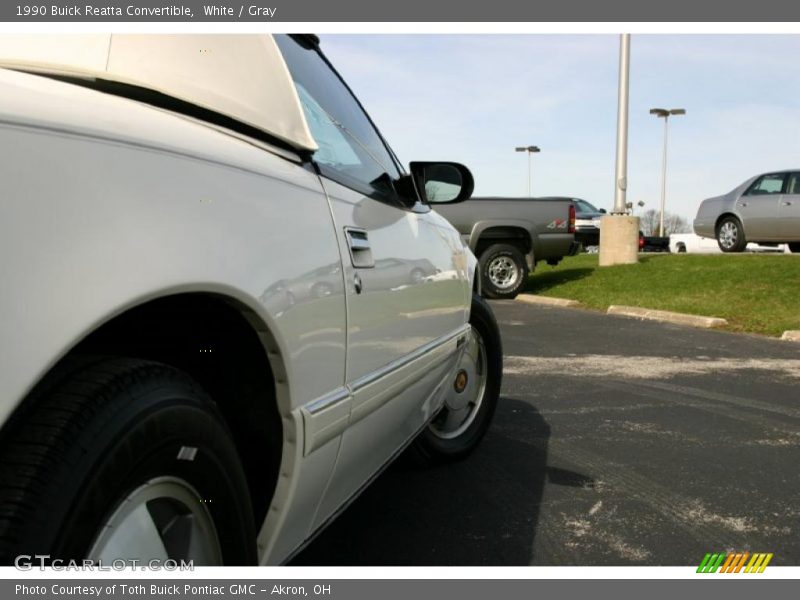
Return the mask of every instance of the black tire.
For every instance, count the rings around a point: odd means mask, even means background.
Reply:
[[[12,564],[15,556],[41,554],[66,560],[85,558],[103,528],[130,494],[164,480],[197,493],[184,505],[199,511],[217,534],[211,536],[224,564],[239,565],[256,563],[255,529],[246,481],[232,437],[213,402],[191,378],[170,366],[141,360],[100,358],[70,369],[68,374],[37,388],[5,427],[0,444],[0,564]],[[195,513],[154,514],[172,500],[142,501],[155,524]],[[165,529],[157,528],[170,557],[179,561],[187,547],[166,542]]]
[[[456,437],[446,439],[437,434],[436,423],[449,408],[444,407],[433,421],[415,440],[410,449],[414,459],[418,464],[428,465],[452,462],[465,458],[477,447],[489,428],[498,402],[502,379],[502,344],[498,326],[492,310],[488,303],[477,295],[473,295],[470,323],[474,330],[480,335],[485,349],[487,373],[486,383],[480,403],[472,421],[466,429]]]
[[[482,252],[479,261],[482,291],[484,296],[491,299],[512,299],[518,295],[526,283],[529,271],[524,255],[518,247],[508,244],[494,244]]]
[[[800,242],[789,242],[788,245],[790,252],[795,253],[800,253]]]
[[[680,253],[686,253],[687,251],[686,246],[683,244],[681,243],[677,245],[677,252]]]
[[[729,215],[720,220],[716,229],[716,238],[720,249],[724,252],[741,252],[745,249],[747,242],[742,225],[738,218]],[[730,235],[726,234],[730,231]]]

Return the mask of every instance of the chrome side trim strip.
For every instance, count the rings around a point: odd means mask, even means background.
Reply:
[[[350,385],[338,388],[314,400],[300,408],[304,431],[303,454],[306,456],[345,431],[349,426],[370,414],[388,402],[407,386],[416,373],[413,363],[427,356],[431,362],[427,366],[432,368],[437,366],[451,354],[451,349],[460,350],[467,335],[469,324],[417,348],[412,352],[354,381]],[[370,391],[365,388],[382,381],[383,389]]]
[[[300,411],[303,421],[304,434],[303,449],[304,456],[308,455],[345,431],[349,421],[353,397],[347,388],[340,387],[302,407]]]
[[[340,387],[311,402],[303,407],[309,414],[314,415],[340,402],[347,400],[350,395],[350,391],[345,387]]]
[[[353,393],[357,392],[363,388],[371,384],[400,369],[424,355],[460,336],[466,337],[470,325],[466,324],[459,329],[438,338],[420,347],[408,354],[372,372],[353,381],[349,386]],[[459,345],[463,344],[463,341],[459,340]]]

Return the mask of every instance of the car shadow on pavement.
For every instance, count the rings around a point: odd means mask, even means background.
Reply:
[[[529,565],[538,523],[539,510],[546,482],[586,486],[586,477],[563,470],[547,469],[547,452],[550,428],[536,408],[527,402],[501,397],[492,426],[480,446],[465,460],[454,464],[427,468],[415,468],[402,459],[383,474],[326,530],[292,561],[292,565]]]
[[[535,273],[529,276],[525,290],[529,293],[537,294],[548,290],[559,285],[569,282],[584,279],[593,273],[595,269],[587,268],[571,268],[551,271],[539,270]]]

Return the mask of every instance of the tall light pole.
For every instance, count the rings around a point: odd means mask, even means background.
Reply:
[[[628,123],[629,101],[630,51],[631,38],[630,34],[621,34],[619,42],[619,63],[615,173],[614,186],[614,204],[611,214],[604,215],[601,219],[598,265],[602,267],[620,264],[634,264],[638,262],[638,240],[639,218],[629,214],[626,196],[627,188]]]
[[[620,43],[618,94],[617,128],[616,149],[615,184],[615,198],[613,214],[624,214],[626,210],[628,134],[629,86],[630,58],[630,34],[620,34]]]
[[[538,153],[541,151],[539,147],[531,145],[532,146],[520,147],[516,147],[515,150],[517,152],[527,152],[528,158],[528,197],[531,197],[531,153]]]
[[[659,229],[659,237],[664,237],[664,218],[665,206],[666,184],[667,153],[668,135],[668,120],[671,115],[674,116],[686,114],[686,110],[681,108],[666,109],[660,108],[651,108],[649,113],[664,119],[664,138],[663,142],[661,198]]]

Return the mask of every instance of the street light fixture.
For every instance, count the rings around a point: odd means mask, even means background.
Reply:
[[[665,206],[666,184],[667,148],[668,134],[668,120],[670,116],[686,115],[686,110],[681,108],[666,109],[660,108],[652,108],[649,112],[657,117],[664,119],[664,135],[662,165],[662,174],[661,205],[659,225],[659,237],[664,237],[664,216]]]
[[[635,215],[636,206],[640,207],[641,208],[645,205],[644,201],[640,200],[636,203],[636,205],[635,206],[633,202],[628,202],[626,203],[626,207],[628,210],[630,215]]]
[[[531,146],[517,147],[515,149],[516,152],[527,152],[528,156],[528,197],[531,197],[531,153],[538,153],[542,150],[537,146],[529,145]]]

